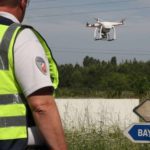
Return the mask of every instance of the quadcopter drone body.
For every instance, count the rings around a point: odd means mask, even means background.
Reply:
[[[115,27],[121,25],[123,25],[125,20],[126,19],[122,19],[122,20],[118,22],[114,22],[100,21],[100,19],[98,18],[96,18],[96,23],[92,24],[91,24],[87,22],[86,26],[88,27],[95,28],[94,35],[94,40],[104,40],[111,41],[116,39],[116,32]],[[112,36],[111,38],[110,33],[111,29],[113,31]]]

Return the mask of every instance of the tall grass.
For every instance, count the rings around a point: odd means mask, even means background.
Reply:
[[[79,130],[75,129],[69,130],[65,129],[66,136],[68,143],[69,150],[150,150],[150,144],[141,144],[133,143],[123,135],[123,132],[117,127],[113,127],[108,129],[110,130],[105,130],[99,129],[101,130],[95,130],[94,125],[92,128],[91,126],[89,130],[85,129],[84,128]]]
[[[113,125],[106,125],[105,122],[100,122],[99,125],[93,123],[88,112],[88,109],[86,109],[86,113],[83,117],[82,119],[77,117],[76,120],[77,121],[79,126],[72,126],[72,122],[70,123],[70,127],[67,123],[68,120],[68,123],[70,119],[71,118],[67,117],[69,112],[66,109],[65,115],[66,117],[64,121],[63,119],[64,129],[65,127],[65,132],[68,144],[69,150],[150,150],[150,144],[141,144],[131,142],[128,138],[124,136],[123,131],[125,129],[120,129],[119,125],[118,124],[114,122]],[[107,116],[101,116],[102,118]],[[74,123],[76,123],[75,121],[74,119]],[[106,119],[105,117],[104,120]],[[84,123],[83,121],[84,119]]]

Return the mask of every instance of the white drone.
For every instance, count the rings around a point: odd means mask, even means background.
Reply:
[[[94,40],[104,40],[111,41],[116,39],[116,32],[115,27],[119,25],[123,25],[125,20],[125,19],[120,20],[122,21],[114,22],[100,21],[100,20],[99,18],[95,18],[96,22],[97,23],[91,24],[87,22],[86,26],[88,27],[95,28],[94,35]],[[110,33],[111,29],[113,30],[112,37],[111,37]]]

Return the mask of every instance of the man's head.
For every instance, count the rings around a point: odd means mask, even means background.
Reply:
[[[13,14],[21,23],[24,17],[27,4],[29,0],[0,0],[0,11],[3,11]]]

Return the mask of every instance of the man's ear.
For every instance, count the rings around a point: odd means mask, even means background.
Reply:
[[[19,0],[19,5],[21,9],[25,9],[27,5],[27,1],[29,0]]]

